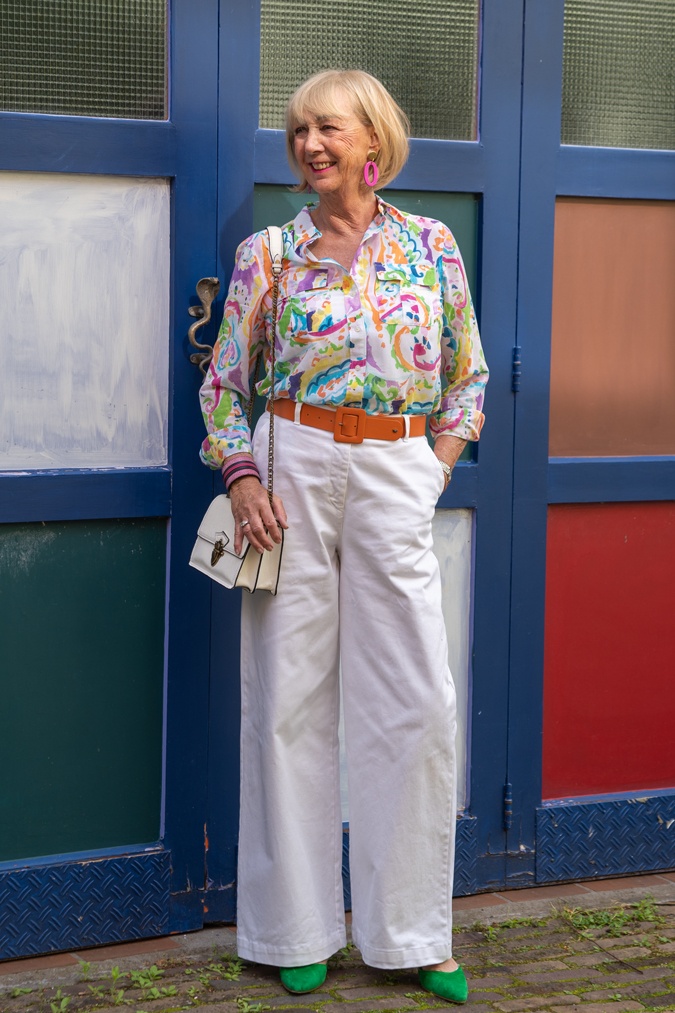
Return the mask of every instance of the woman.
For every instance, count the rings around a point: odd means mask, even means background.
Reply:
[[[451,1002],[467,1000],[466,978],[451,956],[451,914],[455,811],[455,693],[448,667],[438,565],[432,551],[431,526],[435,505],[467,440],[477,440],[482,423],[482,394],[487,375],[461,258],[449,229],[439,222],[401,213],[374,194],[400,171],[408,155],[407,119],[382,85],[362,71],[326,71],[311,78],[291,97],[287,111],[288,153],[303,190],[317,195],[285,228],[273,392],[266,377],[258,390],[275,401],[275,495],[272,510],[260,476],[265,473],[270,415],[259,421],[252,444],[243,409],[256,356],[270,341],[272,271],[264,233],[256,233],[240,245],[213,360],[201,394],[208,435],[201,452],[206,465],[222,469],[240,534],[260,553],[271,548],[286,528],[279,594],[244,596],[242,615],[242,758],[237,925],[240,956],[280,967],[282,984],[291,992],[311,992],[326,980],[326,959],[346,942],[342,896],[338,751],[339,665],[342,676],[350,808],[350,856],[353,938],[367,964],[383,968],[418,967],[422,986]],[[436,448],[424,438],[427,419]]]

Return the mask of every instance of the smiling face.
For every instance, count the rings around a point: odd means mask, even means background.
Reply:
[[[329,115],[316,116],[309,113],[294,128],[293,148],[295,157],[305,180],[317,194],[342,194],[346,196],[368,189],[363,178],[363,169],[369,154],[379,150],[379,143],[374,127],[365,125],[350,107],[349,99],[345,96],[344,108],[342,112]]]

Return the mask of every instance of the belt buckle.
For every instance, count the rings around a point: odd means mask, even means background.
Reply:
[[[336,415],[334,427],[334,441],[348,443],[362,443],[364,438],[367,414],[363,408],[353,408],[346,406],[339,406],[336,410]]]

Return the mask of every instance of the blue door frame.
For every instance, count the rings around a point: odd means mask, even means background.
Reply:
[[[480,198],[477,302],[482,335],[492,375],[487,402],[488,424],[476,460],[459,464],[452,483],[439,504],[441,508],[469,508],[475,513],[474,629],[470,768],[467,811],[459,823],[456,893],[464,894],[503,885],[506,877],[506,839],[504,823],[504,786],[507,779],[507,727],[513,428],[512,368],[516,318],[523,0],[485,0],[481,34],[480,137],[474,142],[413,139],[409,163],[395,182],[398,189],[472,193]],[[237,244],[253,229],[253,184],[293,184],[286,158],[283,131],[258,129],[258,42],[260,35],[259,5],[226,0],[221,7],[220,119],[218,228],[221,277],[229,277]],[[212,627],[213,635],[208,820],[208,920],[234,917],[237,825],[237,676],[234,658],[238,641],[237,618],[231,597],[216,591],[213,597]]]
[[[203,924],[204,840],[208,720],[209,656],[208,627],[210,588],[185,566],[203,505],[212,493],[213,478],[199,463],[196,451],[202,437],[202,423],[196,408],[199,373],[188,362],[186,335],[195,283],[200,277],[217,273],[216,217],[218,25],[218,0],[173,0],[171,5],[169,98],[170,116],[166,122],[0,113],[0,170],[164,177],[172,181],[171,249],[172,267],[171,304],[169,463],[165,468],[3,474],[0,478],[0,523],[83,519],[165,517],[170,538],[167,568],[164,768],[161,830],[157,841],[129,842],[126,847],[0,863],[0,958],[74,948],[198,927]],[[21,899],[40,896],[39,909]]]
[[[675,499],[675,457],[548,459],[549,395],[554,213],[556,196],[600,197],[641,200],[675,200],[675,152],[561,145],[559,119],[561,101],[564,0],[525,0],[521,155],[517,338],[523,373],[515,408],[512,600],[508,718],[508,779],[513,787],[513,816],[508,838],[507,878],[511,886],[630,873],[674,866],[672,843],[658,836],[657,816],[667,820],[675,816],[675,792],[665,791],[558,801],[542,804],[542,725],[545,567],[547,510],[549,504],[635,502]],[[654,798],[636,807],[637,795]],[[592,839],[594,845],[580,848],[578,841]]]

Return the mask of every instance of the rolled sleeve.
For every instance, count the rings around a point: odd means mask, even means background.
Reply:
[[[200,450],[201,461],[209,467],[222,470],[228,458],[234,455],[251,454],[251,436],[244,406],[250,397],[253,374],[259,351],[266,347],[264,301],[269,288],[269,259],[263,239],[259,232],[243,242],[237,250],[235,266],[225,303],[223,319],[206,376],[200,391],[200,402],[207,433]]]
[[[430,418],[430,430],[434,438],[443,435],[451,435],[467,441],[479,440],[484,418],[482,411],[485,387],[489,376],[482,348],[474,309],[461,256],[452,234],[447,232],[441,262],[443,313],[443,327],[441,339],[441,399],[439,408]]]

